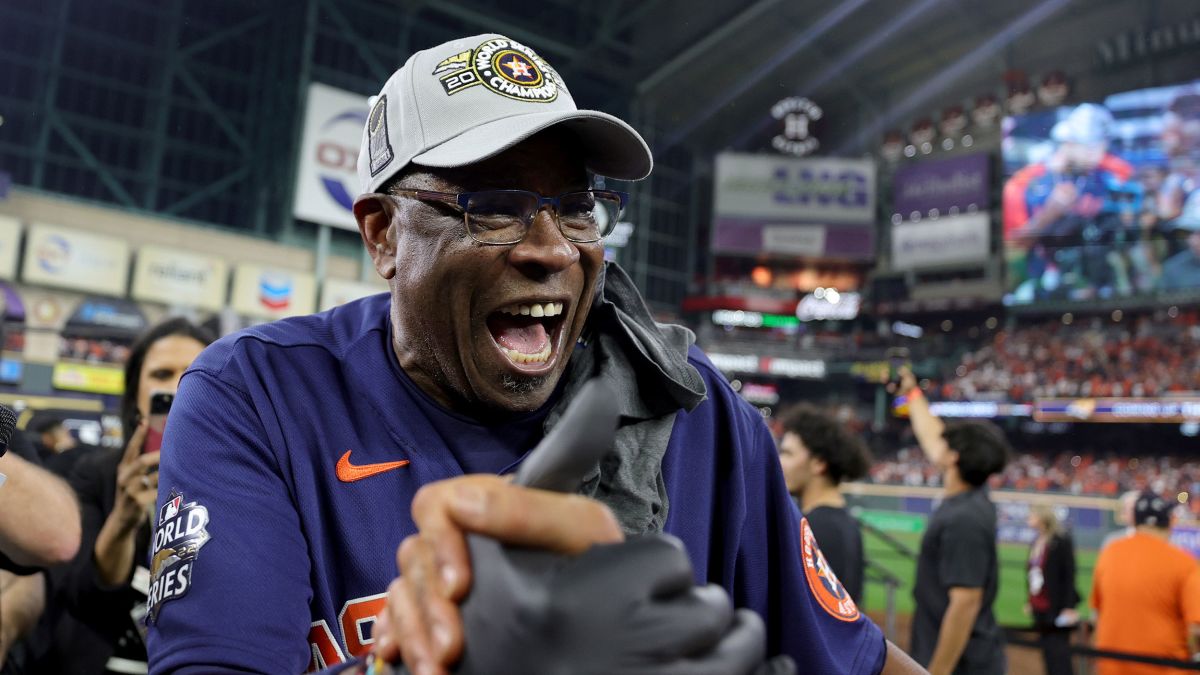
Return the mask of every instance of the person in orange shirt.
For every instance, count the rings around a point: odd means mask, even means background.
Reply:
[[[1135,533],[1113,542],[1101,552],[1095,566],[1091,604],[1098,616],[1095,643],[1098,649],[1126,652],[1183,660],[1191,659],[1200,643],[1200,564],[1187,552],[1169,543],[1172,507],[1169,501],[1149,491],[1140,494],[1134,506]],[[1183,671],[1109,659],[1097,659],[1097,675],[1172,675]]]

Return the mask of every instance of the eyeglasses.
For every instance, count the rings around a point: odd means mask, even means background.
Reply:
[[[468,234],[478,242],[491,245],[509,245],[519,243],[527,234],[537,213],[545,206],[550,206],[560,231],[567,240],[578,243],[597,242],[612,231],[626,204],[628,197],[627,193],[610,190],[590,190],[569,192],[553,197],[545,197],[535,192],[520,190],[490,190],[473,192],[453,193],[423,190],[395,190],[383,196],[406,198],[442,203],[462,211]]]

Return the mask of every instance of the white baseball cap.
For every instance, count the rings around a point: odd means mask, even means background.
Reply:
[[[1101,143],[1109,140],[1111,135],[1114,122],[1112,115],[1105,107],[1090,103],[1083,103],[1074,108],[1065,118],[1054,125],[1051,130],[1051,138],[1058,142],[1071,142],[1085,144]]]
[[[579,110],[558,73],[529,47],[496,33],[458,39],[414,54],[387,80],[378,96],[372,98],[356,168],[363,193],[373,192],[411,163],[444,168],[469,165],[495,155],[552,126],[560,125],[577,135],[585,152],[587,168],[597,174],[621,180],[638,180],[649,175],[654,160],[646,143],[632,127],[614,116],[591,110]]]

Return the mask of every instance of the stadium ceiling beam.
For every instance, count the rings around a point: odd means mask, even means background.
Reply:
[[[700,56],[710,52],[716,46],[759,18],[778,4],[780,0],[761,0],[744,10],[720,27],[675,56],[640,81],[636,87],[637,96],[644,96],[656,87]]]
[[[230,120],[223,109],[213,101],[204,88],[187,69],[186,64],[181,62],[175,70],[175,76],[192,94],[204,110],[209,114],[230,140],[244,155],[251,155],[250,145],[247,139]]]
[[[835,155],[865,147],[867,139],[876,137],[886,128],[898,120],[911,114],[930,99],[957,82],[959,78],[973,70],[999,50],[1006,48],[1013,40],[1025,34],[1069,5],[1072,0],[1043,0],[997,31],[989,38],[942,69],[923,78],[924,83],[913,90],[897,103],[888,107],[885,113],[863,127],[849,140],[843,143],[833,151]]]
[[[43,77],[38,98],[39,113],[41,113],[41,121],[34,147],[33,167],[31,183],[35,188],[43,188],[43,184],[53,122],[57,109],[56,103],[58,86],[62,68],[62,55],[65,37],[65,31],[61,29],[49,31],[52,36]],[[70,0],[60,0],[52,25],[65,26],[69,15]]]
[[[425,3],[424,8],[428,10],[457,18],[489,31],[503,34],[529,44],[536,45],[539,50],[557,54],[573,60],[580,51],[580,47],[550,37],[526,26],[516,24],[469,7],[453,2]]]
[[[162,3],[167,10],[164,29],[156,36],[165,54],[152,78],[151,84],[156,94],[148,99],[147,116],[151,121],[153,139],[144,157],[145,186],[142,192],[142,207],[152,211],[157,201],[163,160],[166,152],[167,130],[172,104],[170,93],[179,65],[181,50],[177,46],[182,19],[182,0],[168,0]]]
[[[51,109],[46,111],[49,123],[53,128],[74,151],[88,168],[95,172],[98,178],[123,205],[130,208],[137,208],[137,203],[120,182],[109,172],[107,168],[90,150],[68,125],[60,119],[55,111]]]
[[[240,23],[209,35],[178,50],[179,56],[184,57],[193,56],[210,48],[258,28],[267,23],[271,16],[267,11],[257,16],[252,17]]]
[[[613,12],[608,16],[593,40],[583,47],[573,56],[568,59],[566,67],[569,68],[584,60],[600,48],[607,45],[624,46],[616,41],[617,35],[654,9],[661,5],[663,0],[645,0],[638,4],[636,8],[622,14],[620,5],[614,5]]]
[[[220,194],[239,181],[244,179],[250,174],[252,165],[247,164],[208,185],[193,192],[172,204],[161,209],[162,214],[177,215],[189,208],[216,194]]]
[[[926,16],[945,0],[923,0],[906,8],[897,16],[862,40],[857,42],[851,50],[830,62],[818,73],[808,78],[793,89],[805,95],[811,95],[836,80],[849,88],[861,105],[868,101],[858,90],[853,80],[847,77],[850,68],[881,47],[915,21]],[[735,139],[733,143],[734,147],[741,147],[773,122],[773,118],[763,117],[758,122],[745,128]],[[879,116],[878,106],[867,104],[867,109]]]
[[[749,74],[744,74],[734,86],[723,89],[716,101],[710,101],[699,107],[697,114],[677,125],[658,150],[662,151],[679,143],[732,102],[744,96],[766,77],[797,54],[809,47],[812,43],[866,4],[869,0],[846,0],[821,16],[798,35],[792,38],[765,63],[758,66]],[[943,0],[923,0],[921,7]]]
[[[385,81],[393,73],[393,69],[389,68],[373,53],[364,44],[364,39],[335,2],[327,0],[320,0],[319,6],[341,32],[348,36],[348,40],[353,46],[359,56],[371,71],[373,76],[381,82]]]

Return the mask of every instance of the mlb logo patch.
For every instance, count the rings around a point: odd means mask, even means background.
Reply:
[[[160,512],[159,522],[173,518],[178,514],[182,501],[182,496],[176,496],[166,502]]]

